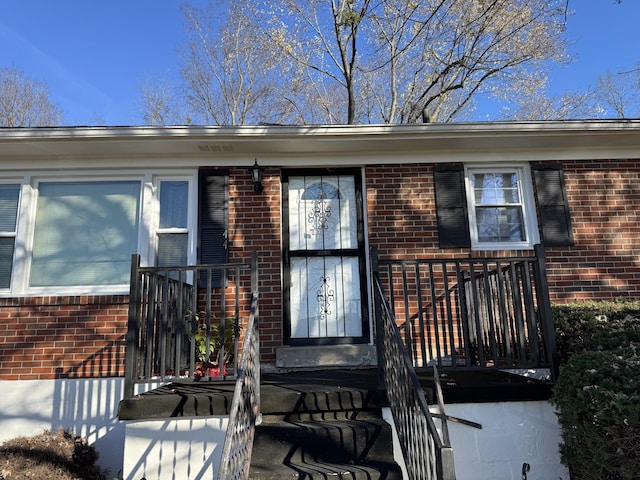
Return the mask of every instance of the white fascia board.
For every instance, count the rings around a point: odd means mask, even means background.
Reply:
[[[342,165],[361,165],[385,163],[424,163],[462,161],[466,162],[625,158],[640,158],[640,120],[620,121],[586,121],[394,125],[278,126],[199,127],[195,126],[153,127],[73,127],[22,129],[0,129],[0,160],[5,169],[24,169],[25,165],[42,168],[113,168],[125,166],[148,167],[181,167],[251,165],[255,157],[262,166]]]

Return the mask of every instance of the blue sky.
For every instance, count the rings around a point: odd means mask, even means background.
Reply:
[[[165,0],[1,0],[2,12],[0,16],[0,66],[15,66],[24,71],[26,75],[46,82],[49,86],[53,100],[61,106],[65,114],[65,123],[71,125],[86,125],[101,117],[107,125],[129,125],[135,122],[141,86],[149,78],[177,75],[176,50],[183,42],[183,18],[180,12],[181,1]]]
[[[178,0],[0,0],[0,66],[18,67],[28,76],[48,83],[54,101],[63,108],[65,125],[86,125],[98,122],[110,125],[129,125],[138,123],[138,104],[141,87],[147,79],[161,78],[174,79],[178,75],[177,50],[184,42],[184,25]],[[570,0],[570,7],[575,13],[569,17],[567,36],[570,43],[570,52],[576,59],[572,65],[555,69],[551,78],[551,91],[559,93],[567,89],[582,90],[595,83],[597,77],[607,71],[614,72],[630,70],[640,61],[637,33],[640,10],[640,0],[623,0],[619,6],[612,0]],[[191,0],[195,6],[206,6],[206,0]]]

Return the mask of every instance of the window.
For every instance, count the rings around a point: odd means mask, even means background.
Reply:
[[[542,162],[508,167],[465,167],[461,164],[437,164],[433,168],[439,244],[441,248],[510,249],[531,249],[539,240],[538,220],[544,246],[573,246],[573,239],[569,204],[562,165]],[[530,170],[534,172],[537,206],[534,200]]]
[[[510,249],[531,248],[537,241],[537,228],[530,174],[528,168],[518,167],[514,168],[466,168],[466,194],[470,224],[470,231],[472,247],[478,249],[489,249],[506,248]]]
[[[102,182],[41,182],[38,186],[38,197],[36,211],[29,287],[102,285],[116,285],[128,283],[132,252],[137,252],[138,242],[140,191],[140,181],[106,181]]]
[[[18,206],[20,191],[20,184],[0,184],[0,289],[8,289],[11,285],[11,281],[16,235]]]
[[[156,265],[161,266],[169,266],[186,265],[188,260],[189,231],[188,226],[188,213],[189,181],[170,181],[160,181],[159,190],[159,227],[157,231],[157,252]]]
[[[157,176],[150,172],[138,170],[116,175],[109,171],[91,172],[91,177],[81,171],[71,172],[65,178],[46,174],[30,175],[0,183],[0,289],[2,295],[49,294],[79,295],[102,293],[127,293],[130,280],[131,254],[140,253],[142,265],[191,265],[196,263],[197,225],[197,174],[195,170],[176,169]],[[214,239],[213,247],[220,249],[221,241]],[[218,185],[226,192],[226,182]]]

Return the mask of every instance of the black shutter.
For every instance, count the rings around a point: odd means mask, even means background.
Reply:
[[[467,205],[464,182],[464,166],[447,164],[434,166],[434,179],[438,227],[439,243],[441,248],[465,248],[471,246]]]
[[[199,201],[198,264],[222,264],[228,262],[227,230],[228,226],[228,172],[219,170],[201,170],[199,177]],[[217,288],[221,286],[221,274],[213,275],[212,286]],[[201,277],[200,281],[206,281],[206,277]]]
[[[561,165],[553,164],[534,164],[533,167],[538,205],[538,214],[541,227],[542,238],[544,246],[569,246],[574,244],[570,215],[564,180],[564,174]]]

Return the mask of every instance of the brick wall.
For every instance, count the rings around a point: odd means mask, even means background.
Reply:
[[[561,303],[587,299],[612,299],[622,297],[640,297],[640,161],[585,161],[563,162],[573,228],[575,245],[570,247],[548,247],[546,252],[551,301]],[[439,250],[438,242],[432,165],[387,165],[368,167],[366,171],[368,214],[368,229],[370,245],[378,247],[380,256],[394,258],[458,256],[496,256],[520,255],[527,252],[472,252],[462,249]]]
[[[263,363],[275,363],[275,348],[282,346],[281,244],[281,198],[280,169],[268,168],[263,171],[263,192],[259,194],[254,192],[250,174],[246,169],[231,169],[229,219],[229,256],[231,261],[248,261],[252,251],[258,251],[261,352],[261,358]]]
[[[640,163],[636,160],[610,161],[583,161],[563,162],[575,243],[573,247],[547,248],[548,276],[552,302],[566,302],[575,300],[594,299],[610,300],[622,297],[640,297]]]
[[[7,299],[0,299],[0,380],[36,380],[60,378],[110,377],[124,375],[124,357],[128,307],[128,295],[105,295],[101,296],[72,296],[26,297]]]
[[[640,167],[636,161],[578,161],[563,163],[572,218],[575,245],[571,247],[553,247],[546,250],[549,283],[552,302],[565,302],[590,298],[603,299],[640,296]],[[106,295],[102,296],[64,296],[0,299],[0,378],[13,380],[118,376],[124,375],[124,351],[127,320],[128,295]],[[252,250],[259,252],[260,321],[262,340],[262,362],[274,363],[276,348],[282,345],[281,241],[280,169],[264,169],[264,192],[255,194],[247,169],[238,168],[230,170],[229,246],[230,262],[248,261]],[[466,256],[473,253],[462,249],[441,251],[438,244],[432,165],[386,165],[366,167],[366,186],[369,243],[379,248],[380,256],[393,258]],[[486,252],[481,255],[492,255],[497,252]]]
[[[419,165],[383,165],[366,168],[366,177],[368,228],[370,246],[377,246],[381,257],[397,259],[419,256],[435,256],[443,254],[438,245],[438,235],[432,165],[423,164]],[[446,255],[455,255],[456,251],[447,251]]]

